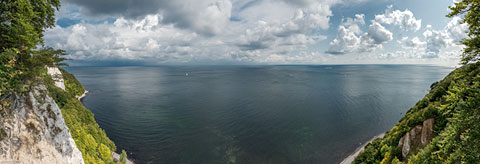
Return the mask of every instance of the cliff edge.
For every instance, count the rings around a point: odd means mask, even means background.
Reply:
[[[17,162],[29,164],[30,163],[34,164],[43,163],[47,164],[56,163],[71,163],[77,164],[84,163],[81,152],[77,148],[68,128],[65,123],[59,107],[47,93],[45,86],[41,85],[33,88],[31,92],[21,95],[14,95],[11,99],[12,105],[0,122],[2,126],[1,132],[0,151],[0,162]]]
[[[409,163],[478,163],[480,160],[480,94],[480,62],[465,65],[453,71],[442,80],[431,85],[431,91],[413,107],[409,110],[403,118],[390,130],[386,132],[384,137],[375,139],[362,150],[352,163],[379,163],[384,164]]]
[[[84,88],[76,78],[63,69],[56,67],[44,67],[39,76],[33,83],[26,85],[24,90],[19,92],[14,92],[6,97],[4,95],[0,101],[2,106],[0,111],[1,115],[0,120],[0,163],[23,163],[27,164],[34,163],[44,164],[60,163],[64,164],[103,163],[121,163],[112,156],[112,152],[115,152],[116,148],[115,144],[108,138],[106,134],[99,126],[96,122],[92,113],[79,101],[78,97],[86,92]]]

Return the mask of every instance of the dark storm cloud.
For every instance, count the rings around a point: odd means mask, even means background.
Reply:
[[[123,16],[127,18],[137,18],[149,14],[157,13],[161,8],[167,6],[165,3],[169,1],[155,0],[65,0],[65,2],[75,4],[85,9],[86,13],[92,16]]]
[[[230,12],[231,4],[223,2],[208,1],[186,0],[178,1],[180,0],[65,0],[68,4],[73,4],[80,7],[82,13],[93,19],[105,17],[123,17],[132,20],[139,20],[150,14],[161,14],[161,23],[166,24],[172,24],[177,27],[190,29],[201,34],[210,35],[216,34],[221,27],[217,27],[218,23],[222,21],[222,15],[228,20],[230,16]]]
[[[242,50],[247,51],[257,50],[266,49],[270,47],[271,45],[270,46],[267,42],[257,41],[253,41],[249,42],[245,44],[240,44],[236,45]]]

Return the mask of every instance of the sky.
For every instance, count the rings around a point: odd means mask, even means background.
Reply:
[[[55,27],[47,30],[44,37],[46,46],[66,50],[71,65],[152,65],[181,64],[196,65],[213,64],[218,65],[241,64],[393,64],[428,64],[454,66],[458,64],[463,47],[459,42],[463,38],[467,37],[466,32],[469,26],[460,23],[460,17],[448,18],[444,16],[449,12],[448,6],[453,4],[453,0],[268,0],[62,0],[62,5],[56,16],[57,22]]]

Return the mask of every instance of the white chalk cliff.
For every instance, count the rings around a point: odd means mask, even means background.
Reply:
[[[65,86],[63,76],[61,72],[58,68],[59,67],[47,67],[47,73],[51,76],[55,83],[55,85],[65,91]]]
[[[34,88],[28,93],[12,95],[9,100],[13,104],[5,111],[3,111],[0,122],[1,127],[0,132],[0,163],[44,164],[84,164],[81,152],[77,148],[73,139],[70,134],[69,130],[64,121],[60,109],[53,99],[49,96],[46,88],[42,85],[32,87]],[[53,77],[56,82],[61,80],[62,84],[56,85],[65,90],[61,73],[58,69],[48,72],[56,74],[60,72],[60,76]]]

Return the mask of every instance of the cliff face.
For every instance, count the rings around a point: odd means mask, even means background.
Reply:
[[[62,73],[61,72],[57,67],[47,67],[47,73],[51,76],[53,81],[55,82],[55,86],[59,87],[60,88],[65,91],[65,85]]]
[[[376,139],[365,147],[365,148],[355,159],[353,163],[382,163],[386,164],[409,163],[478,163],[480,160],[480,123],[480,62],[465,65],[453,71],[442,80],[431,85],[431,90],[424,98],[417,102],[393,128],[385,133],[385,137]]]
[[[434,136],[433,137],[434,118],[430,118],[430,119],[425,120],[422,125],[418,125],[413,128],[402,137],[399,142],[398,147],[401,148],[402,152],[402,157],[405,158],[412,152],[416,152],[421,148],[425,147],[431,141]]]
[[[77,148],[63,119],[60,109],[51,97],[47,93],[46,87],[41,85],[35,87],[32,91],[27,94],[13,96],[11,99],[12,105],[9,110],[7,115],[3,117],[0,123],[2,126],[2,137],[0,143],[0,161],[21,161],[21,163],[44,163],[48,164],[55,163],[84,163],[81,152]]]
[[[81,153],[77,147],[64,120],[60,109],[52,97],[48,96],[48,91],[44,85],[37,85],[32,88],[30,92],[21,94],[18,93],[9,98],[11,105],[10,107],[1,118],[0,123],[2,125],[0,139],[0,162],[43,163],[49,164],[54,163],[68,163],[77,164],[84,163]],[[59,69],[55,67],[47,67],[48,73],[55,82],[55,86],[65,90],[64,80]]]
[[[69,128],[70,134],[75,142],[75,144],[82,154],[85,163],[91,163],[95,164],[100,163],[116,163],[111,153],[116,150],[115,144],[108,138],[106,134],[95,121],[93,113],[84,107],[78,98],[87,91],[82,85],[73,75],[62,69],[56,68],[48,68],[48,76],[43,76],[44,83],[50,96],[59,107],[66,125]]]

